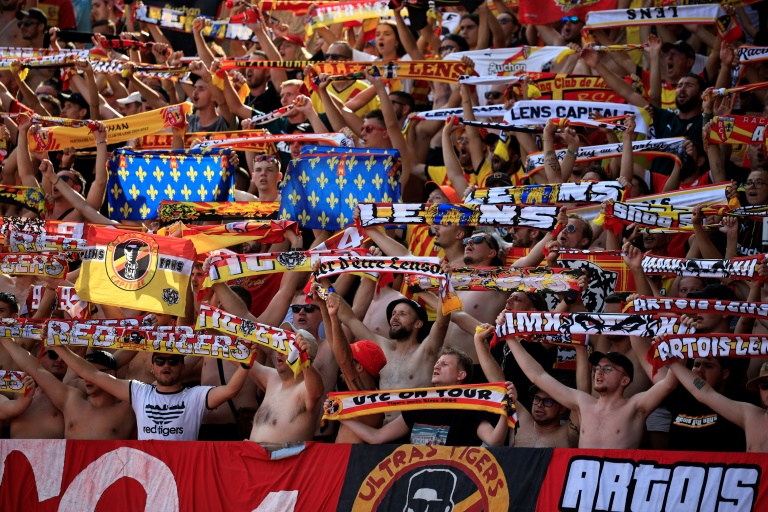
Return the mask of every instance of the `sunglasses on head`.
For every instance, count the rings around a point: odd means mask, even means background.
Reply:
[[[361,132],[364,134],[368,135],[374,131],[385,131],[388,129],[384,128],[378,127],[371,125],[366,125],[361,128]]]
[[[258,163],[259,162],[276,162],[278,157],[274,154],[259,154],[261,155],[256,155],[254,158],[254,162]]]
[[[580,19],[576,16],[567,16],[560,19],[563,24],[570,22],[573,24],[580,22]]]
[[[180,358],[176,357],[164,357],[160,356],[153,359],[153,364],[160,367],[164,366],[167,362],[168,366],[174,367],[178,365],[182,362]]]
[[[495,100],[500,99],[503,95],[505,93],[498,91],[487,91],[489,92],[485,92],[485,99],[487,100],[491,99]]]
[[[290,307],[293,314],[298,314],[303,310],[307,313],[311,313],[317,310],[318,306],[311,304],[306,304],[304,305],[291,305]]]

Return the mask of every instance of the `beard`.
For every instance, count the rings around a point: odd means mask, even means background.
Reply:
[[[412,334],[413,330],[402,326],[396,328],[390,328],[389,335],[389,339],[399,340],[406,339]]]
[[[479,260],[475,260],[471,255],[465,255],[463,259],[464,264],[470,266],[479,264]]]
[[[680,103],[679,99],[676,98],[675,102],[676,106],[681,113],[687,113],[692,111],[700,106],[700,102],[695,99],[696,98],[689,97],[685,103]]]

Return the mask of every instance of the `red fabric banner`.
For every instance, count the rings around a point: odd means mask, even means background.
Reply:
[[[556,0],[549,2],[543,2],[536,0],[519,0],[519,23],[524,24],[543,25],[558,22],[564,17],[577,16],[580,20],[584,21],[588,12],[612,9],[617,9],[617,0],[585,0],[581,2],[574,2],[567,0]]]

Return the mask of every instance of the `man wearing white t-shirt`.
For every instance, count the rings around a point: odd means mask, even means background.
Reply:
[[[197,386],[189,388],[184,387],[181,380],[184,367],[183,356],[153,353],[151,371],[155,376],[158,385],[150,385],[139,381],[118,379],[97,369],[92,364],[78,356],[65,347],[58,346],[50,348],[57,352],[73,371],[87,382],[95,385],[123,401],[130,401],[136,415],[139,440],[197,440],[200,424],[207,410],[214,409],[235,397],[242,387],[248,375],[248,367],[241,365],[226,385],[220,386]]]

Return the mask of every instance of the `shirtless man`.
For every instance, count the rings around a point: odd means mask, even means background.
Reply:
[[[29,45],[22,35],[19,25],[19,21],[16,15],[17,11],[25,4],[25,0],[0,0],[0,8],[3,12],[0,16],[0,46],[15,47],[24,47]]]
[[[35,392],[30,405],[26,411],[12,420],[10,424],[10,439],[63,439],[65,431],[64,418],[60,410],[56,407],[42,388]],[[68,366],[53,350],[45,350],[39,358],[40,366],[55,378],[62,381],[67,372]],[[14,341],[3,340],[4,349],[8,350],[8,344]]]
[[[399,389],[427,387],[431,384],[431,369],[434,365],[444,342],[450,318],[442,315],[440,308],[437,309],[437,318],[425,339],[420,343],[420,334],[427,322],[427,314],[423,307],[409,299],[402,298],[389,303],[387,310],[387,317],[390,328],[388,337],[379,336],[368,329],[366,325],[355,317],[349,305],[341,299],[339,304],[338,317],[342,323],[350,329],[356,339],[369,339],[381,347],[388,362],[381,371],[380,389]],[[387,413],[385,424],[395,418],[398,413]]]
[[[682,362],[676,361],[670,365],[671,371],[675,374],[686,389],[699,401],[712,409],[733,423],[744,429],[746,437],[746,452],[768,452],[768,414],[766,410],[768,406],[768,363],[763,363],[758,376],[747,383],[748,390],[759,391],[762,408],[749,403],[733,400],[728,398],[716,390],[698,375],[689,370]]]
[[[148,385],[138,381],[118,379],[106,372],[101,371],[93,364],[75,354],[67,347],[57,346],[48,351],[59,355],[85,382],[97,386],[117,399],[130,404],[136,415],[139,440],[197,440],[200,424],[205,413],[220,406],[237,395],[247,378],[247,369],[243,366],[238,366],[234,375],[225,386],[198,386],[187,388],[182,384],[182,374],[184,370],[184,360],[182,356],[152,353],[152,369],[157,381],[157,385]]]
[[[0,292],[0,319],[9,319],[18,318],[19,307],[16,296],[11,293],[3,291],[4,292]],[[16,370],[15,365],[11,356],[0,344],[0,370]],[[0,341],[5,339],[9,338],[0,338]]]
[[[20,369],[34,378],[41,390],[45,392],[52,403],[63,413],[65,429],[64,434],[65,439],[118,440],[130,439],[136,426],[135,416],[129,402],[122,402],[89,382],[85,382],[85,393],[74,387],[65,384],[47,370],[28,352],[12,341],[3,339],[2,343],[11,354]],[[118,366],[113,356],[105,351],[95,351],[85,355],[85,360],[90,362],[100,371],[113,376]]]
[[[255,362],[249,376],[261,387],[267,391],[254,419],[250,440],[259,443],[282,443],[311,440],[317,423],[323,391],[322,377],[312,364],[295,377],[292,370],[286,363],[286,356],[275,351],[272,355],[274,369]],[[313,336],[306,331],[298,330],[296,341],[297,346],[309,355],[311,364],[317,352],[317,345]]]
[[[597,397],[566,386],[547,373],[524,349],[517,338],[510,338],[507,342],[513,355],[532,382],[560,404],[579,413],[581,419],[580,426],[579,448],[634,449],[639,448],[645,429],[645,419],[677,385],[677,381],[671,373],[647,390],[628,398],[624,397],[624,390],[631,383],[634,370],[631,361],[621,354],[613,352],[607,353],[593,352],[589,359],[593,366],[593,389]]]

